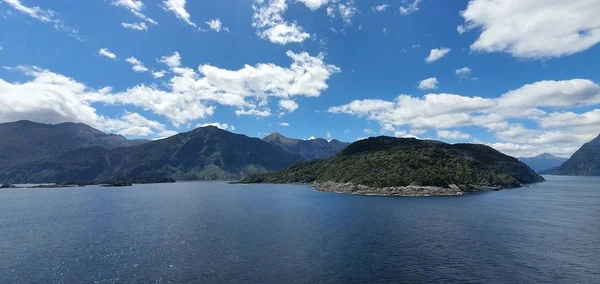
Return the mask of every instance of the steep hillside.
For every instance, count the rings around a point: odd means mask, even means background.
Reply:
[[[564,163],[555,171],[552,173],[559,175],[588,176],[600,176],[600,135],[584,145],[570,157],[571,158]]]

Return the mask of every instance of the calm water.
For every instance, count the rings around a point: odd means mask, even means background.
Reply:
[[[0,191],[0,283],[78,283],[149,282],[180,283],[399,283],[408,282],[487,283],[600,283],[600,178],[548,177],[548,182],[528,188],[455,197],[416,198],[357,196],[316,192],[305,186],[257,185],[230,185],[220,182],[196,182],[156,185],[141,185],[130,188],[9,189]]]

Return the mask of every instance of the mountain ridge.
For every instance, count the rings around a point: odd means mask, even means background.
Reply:
[[[581,146],[568,160],[555,170],[549,173],[559,175],[586,176],[600,176],[600,134],[597,137]]]
[[[534,157],[519,157],[518,159],[527,165],[534,170],[539,173],[558,167],[568,160],[568,159],[555,156],[551,154],[547,153],[543,153],[539,155]]]
[[[308,160],[327,158],[331,157],[337,154],[350,144],[334,139],[328,141],[322,138],[309,139],[307,140],[289,138],[277,132],[273,132],[262,139],[264,141],[273,145],[280,147],[290,153],[297,154]]]

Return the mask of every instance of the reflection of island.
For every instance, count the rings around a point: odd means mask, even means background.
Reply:
[[[311,183],[319,191],[362,194],[414,196],[435,195],[459,195],[465,192],[469,192],[519,187],[525,184],[540,182],[545,180],[527,166],[514,158],[503,154],[485,145],[471,144],[448,144],[438,141],[396,138],[390,137],[377,137],[355,142],[333,158],[300,163],[286,169],[270,173],[260,174],[243,179],[241,183]]]

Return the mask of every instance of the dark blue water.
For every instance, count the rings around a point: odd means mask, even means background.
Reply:
[[[455,197],[416,198],[359,196],[316,192],[305,186],[257,185],[230,185],[220,182],[196,182],[154,185],[140,185],[129,188],[14,189],[0,190],[0,283],[151,283],[406,283],[413,282],[483,283],[600,283],[600,178],[548,178],[548,182],[527,188]]]

